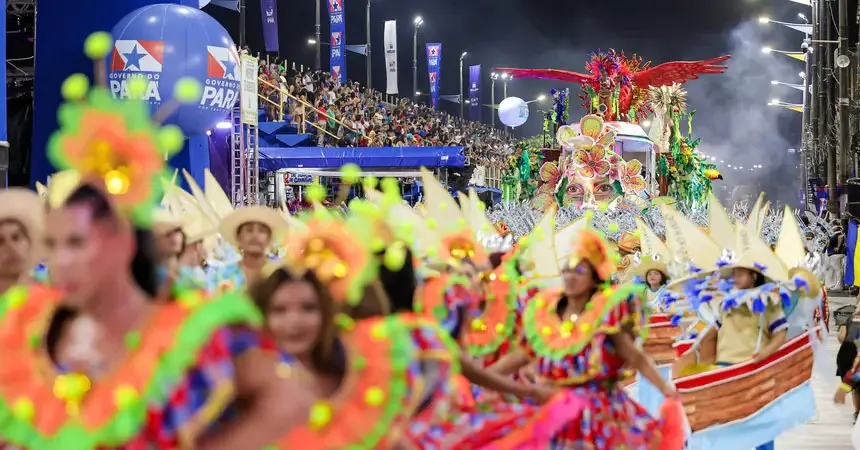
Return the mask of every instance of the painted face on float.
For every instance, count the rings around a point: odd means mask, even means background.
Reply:
[[[613,200],[618,195],[613,188],[612,183],[608,176],[586,179],[575,173],[570,176],[563,200],[563,206],[574,206],[581,207],[585,205],[595,206],[604,202]]]

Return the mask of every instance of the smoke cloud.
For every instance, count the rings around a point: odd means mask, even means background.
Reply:
[[[801,114],[782,108],[767,105],[776,98],[788,103],[802,103],[802,92],[785,86],[771,85],[772,80],[797,84],[803,83],[798,74],[804,69],[804,63],[777,53],[764,54],[761,49],[772,42],[773,29],[752,21],[741,24],[730,33],[731,58],[728,62],[729,68],[724,75],[704,77],[688,84],[688,103],[690,108],[697,110],[694,121],[693,133],[702,139],[699,149],[714,160],[723,173],[724,181],[715,183],[715,191],[729,203],[740,200],[745,196],[755,196],[760,192],[765,192],[769,200],[792,204],[798,203],[799,174],[797,153],[789,153],[789,149],[799,149],[801,130]],[[777,47],[782,50],[795,50],[790,46]]]

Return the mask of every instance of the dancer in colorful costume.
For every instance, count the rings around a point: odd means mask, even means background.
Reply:
[[[284,362],[291,363],[296,358],[316,375],[321,394],[312,411],[310,424],[292,431],[280,441],[281,448],[332,446],[332,439],[338,439],[336,447],[387,448],[396,443],[402,448],[476,449],[503,436],[512,428],[548,421],[535,407],[506,408],[500,411],[479,411],[453,401],[454,381],[461,359],[456,345],[432,318],[411,314],[415,284],[413,261],[402,242],[390,241],[394,235],[370,206],[354,199],[350,213],[344,221],[319,208],[306,219],[305,226],[293,226],[288,236],[285,265],[253,291],[257,300],[265,306],[271,330],[281,344]],[[541,428],[518,443],[527,448],[538,448],[549,439],[553,428]],[[304,305],[306,320],[285,327],[286,308],[299,309]],[[374,257],[373,244],[384,245],[381,258]],[[346,384],[339,386],[341,380],[360,379],[360,385]],[[339,332],[329,331],[328,319],[340,328]],[[338,309],[360,319],[356,322],[344,313],[334,314]],[[359,366],[344,363],[348,361],[366,361]],[[397,195],[396,188],[389,190],[389,197]],[[398,200],[385,204],[402,206]]]
[[[89,91],[84,75],[73,75],[63,85],[63,95],[70,101],[59,110],[61,128],[50,140],[48,154],[55,167],[77,171],[79,183],[56,195],[63,200],[49,211],[45,233],[46,257],[55,290],[36,285],[10,287],[2,298],[0,352],[5,367],[0,374],[0,443],[30,450],[93,450],[99,448],[190,448],[235,402],[243,403],[243,416],[216,438],[227,446],[261,448],[269,438],[267,428],[293,424],[307,412],[304,389],[294,381],[277,378],[273,359],[262,353],[249,351],[257,346],[256,334],[250,329],[261,320],[251,303],[233,294],[211,299],[196,291],[182,291],[167,302],[156,302],[155,262],[151,255],[153,213],[165,155],[181,149],[183,137],[178,129],[152,124],[147,104],[116,101],[102,85]],[[108,33],[96,33],[87,40],[87,53],[102,61],[113,46]],[[193,102],[200,87],[183,80],[178,88],[178,98]]]
[[[634,340],[642,330],[647,320],[642,303],[643,289],[637,285],[611,286],[607,283],[616,269],[606,241],[593,230],[584,229],[570,243],[569,258],[562,267],[563,287],[543,290],[528,303],[522,317],[523,334],[522,347],[502,358],[493,368],[501,373],[511,373],[535,360],[539,379],[563,390],[569,390],[581,399],[581,415],[567,425],[549,447],[554,449],[575,448],[614,449],[624,446],[631,449],[665,448],[680,449],[683,445],[682,416],[679,403],[668,400],[661,410],[667,417],[655,419],[641,406],[627,396],[620,384],[624,365],[629,365],[640,372],[670,399],[674,397],[674,390],[659,374],[650,359],[635,344]]]
[[[688,265],[688,276],[674,280],[668,291],[681,290],[701,316],[709,321],[709,327],[694,343],[678,345],[681,356],[673,368],[675,384],[684,402],[692,430],[691,448],[773,448],[773,440],[781,433],[812,418],[815,405],[810,383],[814,359],[824,356],[818,328],[813,324],[812,316],[820,294],[814,275],[805,267],[806,257],[799,231],[790,209],[786,209],[775,252],[757,236],[756,220],[743,224],[733,224],[723,209],[712,206],[710,220],[708,234],[679,214],[666,210],[667,243],[672,251],[685,261],[694,261],[701,266]],[[748,386],[757,386],[752,392]]]

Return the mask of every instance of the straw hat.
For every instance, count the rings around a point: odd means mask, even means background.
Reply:
[[[656,270],[662,273],[668,280],[670,277],[667,266],[668,261],[670,260],[671,254],[667,246],[642,219],[637,217],[636,220],[639,237],[641,251],[643,255],[639,263],[634,269],[634,275],[644,279],[650,270]]]
[[[29,262],[33,267],[37,264],[41,257],[40,245],[45,225],[45,216],[43,204],[38,194],[30,190],[19,188],[10,188],[0,192],[0,221],[14,220],[20,223],[28,235],[31,245],[31,258]]]
[[[245,224],[252,223],[259,223],[268,227],[271,232],[271,240],[274,241],[278,232],[287,229],[287,221],[278,210],[258,205],[253,205],[237,209],[224,217],[219,227],[219,231],[223,238],[235,246],[237,243],[237,235],[240,227]]]
[[[177,215],[167,208],[158,208],[153,213],[153,220],[152,229],[154,235],[161,236],[182,229],[184,224],[183,220]]]
[[[184,223],[182,227],[182,230],[186,238],[186,242],[189,244],[204,240],[209,237],[217,234],[217,228],[209,221],[205,218],[201,212],[196,213],[198,214],[186,214],[184,217]]]

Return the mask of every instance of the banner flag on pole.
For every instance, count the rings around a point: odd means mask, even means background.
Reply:
[[[391,95],[399,94],[397,81],[398,81],[397,47],[396,28],[396,20],[390,20],[385,22],[384,27],[384,43],[385,53],[386,75],[386,94]]]
[[[481,115],[482,110],[481,103],[481,65],[474,65],[469,67],[469,89],[468,93],[469,101],[469,116],[470,120],[479,122],[482,120]]]
[[[279,46],[278,37],[279,39],[277,16],[277,0],[261,0],[261,12],[263,32],[266,51],[275,53],[279,52]]]
[[[328,0],[328,4],[330,19],[330,72],[333,79],[340,83],[346,82],[347,76],[346,72],[345,43],[344,0]]]
[[[440,74],[441,70],[442,44],[440,43],[426,43],[426,49],[427,53],[430,91],[430,104],[433,109],[438,108]]]
[[[198,0],[199,8],[201,9],[211,3],[215,6],[218,6],[227,9],[233,10],[239,12],[239,0]]]
[[[364,43],[359,45],[345,45],[345,50],[348,51],[366,56],[366,51],[367,47]]]

